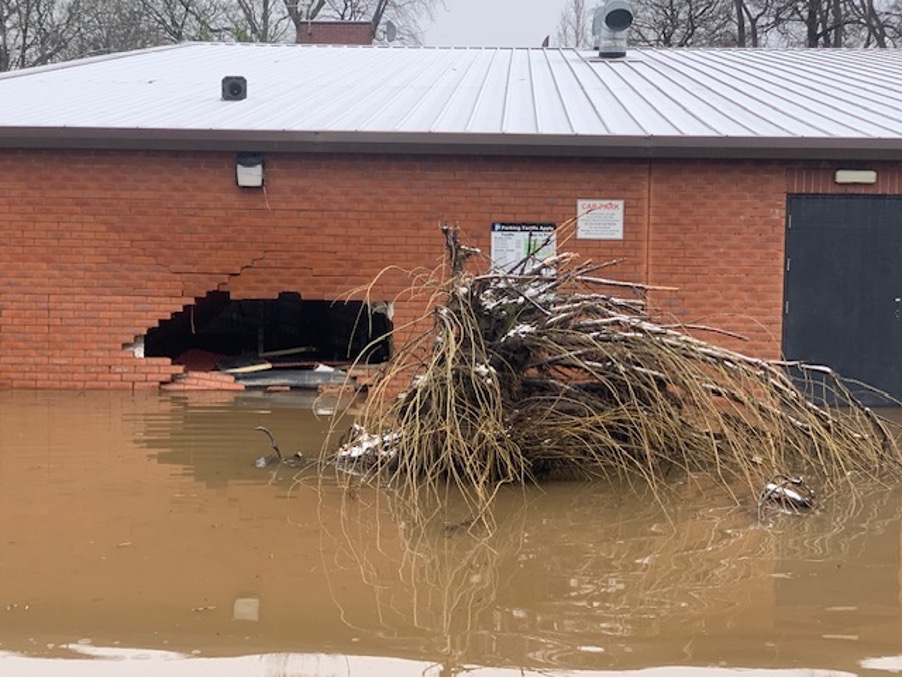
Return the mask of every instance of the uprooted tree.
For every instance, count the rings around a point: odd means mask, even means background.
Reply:
[[[449,276],[439,289],[440,301],[431,308],[431,327],[398,349],[384,380],[370,394],[365,411],[338,452],[338,465],[418,497],[457,485],[477,512],[487,507],[499,486],[551,477],[622,477],[654,485],[674,476],[701,472],[717,479],[731,494],[743,486],[757,495],[770,477],[805,473],[829,488],[902,469],[897,445],[889,425],[858,401],[829,367],[756,359],[703,340],[698,335],[717,330],[656,322],[648,306],[649,287],[598,276],[608,264],[592,264],[566,252],[540,261],[528,257],[510,271],[469,274],[466,259],[479,252],[459,243],[457,228],[445,227]],[[839,408],[808,398],[796,381],[813,377],[833,394]],[[398,376],[410,377],[410,386],[396,397]]]

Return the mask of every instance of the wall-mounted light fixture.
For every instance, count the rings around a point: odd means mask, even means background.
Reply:
[[[876,171],[872,170],[863,170],[841,169],[836,171],[834,179],[836,184],[872,184],[876,183],[877,177]]]
[[[262,153],[238,153],[236,165],[236,179],[238,187],[262,187],[264,183],[264,159]]]

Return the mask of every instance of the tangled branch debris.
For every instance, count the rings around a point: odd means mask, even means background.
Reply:
[[[511,271],[467,274],[464,262],[477,251],[459,244],[457,229],[443,226],[452,276],[443,286],[444,302],[431,310],[432,328],[398,350],[387,377],[371,392],[368,407],[337,453],[341,467],[413,493],[438,492],[450,482],[461,488],[477,511],[486,508],[500,485],[565,475],[578,477],[621,476],[653,486],[674,475],[703,472],[719,480],[730,493],[743,484],[755,498],[768,478],[813,474],[825,486],[854,483],[854,476],[899,472],[899,451],[886,423],[858,401],[828,367],[756,359],[701,340],[698,334],[716,329],[657,323],[647,307],[649,287],[598,277],[603,268],[564,252],[540,262],[527,258]],[[827,384],[845,407],[830,407],[810,401],[789,375],[789,369]],[[412,374],[411,386],[396,398],[391,387],[401,375]]]

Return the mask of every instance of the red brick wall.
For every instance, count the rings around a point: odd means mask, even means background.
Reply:
[[[780,354],[785,214],[785,170],[780,164],[761,162],[658,161],[652,168],[651,191],[651,243],[648,264],[651,282],[678,287],[678,292],[655,294],[655,301],[680,321],[739,332],[750,342],[735,341],[725,337],[706,334],[702,337],[760,357],[777,358]]]
[[[237,188],[234,153],[0,151],[0,387],[154,388],[182,369],[162,358],[138,359],[121,347],[211,290],[229,291],[233,298],[272,298],[282,291],[296,290],[307,299],[364,298],[364,288],[387,266],[428,271],[441,263],[443,242],[438,229],[442,221],[458,223],[466,241],[490,252],[490,224],[495,221],[551,221],[561,224],[574,216],[577,198],[625,199],[624,241],[567,240],[558,249],[575,249],[596,262],[623,257],[626,263],[608,271],[612,277],[680,287],[678,291],[657,293],[655,301],[684,321],[706,323],[749,335],[752,341],[740,347],[755,355],[779,356],[785,194],[808,176],[781,163],[510,158],[319,155],[266,155],[266,190]],[[384,273],[370,293],[374,299],[393,299],[412,279],[394,268]],[[414,317],[419,308],[401,300],[396,306],[396,326]]]

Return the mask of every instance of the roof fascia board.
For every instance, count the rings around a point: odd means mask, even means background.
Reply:
[[[368,132],[308,132],[217,130],[71,128],[0,128],[0,148],[200,151],[241,151],[251,149],[268,152],[337,152],[389,154],[518,155],[597,157],[663,157],[838,159],[865,159],[898,160],[902,157],[902,138],[809,138],[787,137],[763,138],[610,136],[459,134]]]

